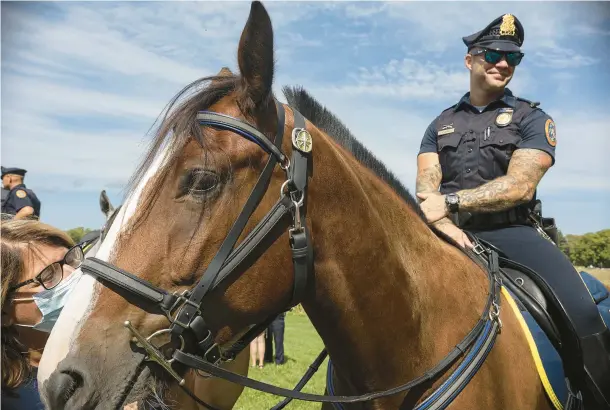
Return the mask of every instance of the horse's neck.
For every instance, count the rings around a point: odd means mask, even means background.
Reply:
[[[394,385],[420,375],[434,365],[455,346],[474,325],[480,316],[485,302],[486,286],[485,277],[463,253],[437,237],[415,211],[393,192],[387,185],[357,162],[353,157],[328,139],[318,136],[314,150],[320,153],[313,159],[316,166],[310,186],[310,199],[308,210],[314,240],[316,277],[315,294],[302,303],[328,349],[337,373],[352,390],[373,390]]]

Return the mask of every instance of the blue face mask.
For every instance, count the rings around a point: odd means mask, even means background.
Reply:
[[[15,301],[34,301],[42,314],[42,318],[40,322],[34,325],[18,324],[14,324],[17,326],[32,328],[41,331],[50,333],[58,318],[73,288],[74,288],[81,276],[80,271],[71,274],[69,278],[63,281],[53,288],[39,292],[30,298],[24,298],[12,299]]]

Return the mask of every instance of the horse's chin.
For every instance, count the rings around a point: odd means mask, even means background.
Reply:
[[[127,394],[125,400],[119,408],[121,410],[128,406],[127,409],[132,410],[138,409],[139,410],[158,410],[171,408],[164,402],[169,386],[169,381],[165,379],[164,375],[157,375],[155,371],[151,371],[150,367],[145,366],[138,376],[133,385]]]

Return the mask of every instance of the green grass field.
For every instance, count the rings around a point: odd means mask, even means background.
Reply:
[[[306,315],[288,312],[285,321],[285,338],[284,343],[286,363],[280,366],[274,364],[266,363],[264,369],[250,368],[248,376],[254,379],[266,382],[278,386],[292,389],[300,379],[311,363],[321,351],[323,347],[322,341]],[[282,400],[282,397],[272,395],[245,388],[235,407],[238,410],[258,410],[269,409]],[[326,359],[317,372],[302,391],[310,393],[324,394],[326,367]],[[295,400],[285,408],[290,409],[319,409],[321,404]]]
[[[267,363],[263,369],[250,368],[249,377],[275,385],[292,389],[305,372],[311,363],[323,348],[323,343],[305,314],[292,312],[286,314],[285,344],[285,356],[288,362],[282,366]],[[245,388],[235,407],[238,410],[268,410],[283,399],[279,397]],[[311,393],[324,394],[326,367],[326,359],[319,370],[302,391]],[[610,269],[591,269],[576,267],[579,271],[584,270],[602,280],[606,285],[610,285]],[[321,404],[295,400],[286,407],[291,409],[319,409]]]

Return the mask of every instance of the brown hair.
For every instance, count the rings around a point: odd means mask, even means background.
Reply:
[[[28,219],[19,220],[2,218],[0,231],[1,287],[1,307],[4,315],[10,287],[16,284],[24,272],[24,254],[22,245],[30,245],[35,244],[69,248],[75,245],[73,240],[64,232],[56,228],[36,220]],[[25,348],[19,340],[15,327],[2,323],[1,346],[2,389],[15,389],[29,377],[30,367],[27,354],[22,353]]]

